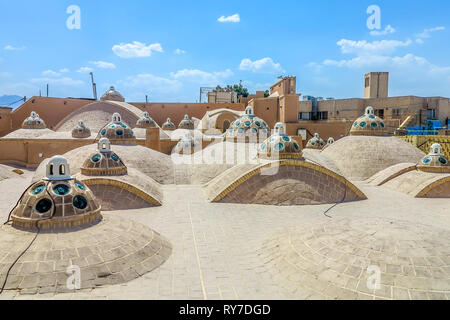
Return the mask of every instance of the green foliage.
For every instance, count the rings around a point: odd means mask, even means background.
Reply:
[[[270,91],[269,90],[265,90],[264,95],[265,99],[266,98],[270,96]]]

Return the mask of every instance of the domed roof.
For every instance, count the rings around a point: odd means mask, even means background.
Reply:
[[[76,125],[72,131],[72,137],[79,138],[83,138],[90,137],[91,135],[91,130],[88,128],[86,126],[83,121],[84,120],[79,120],[77,125]]]
[[[201,149],[202,145],[201,141],[200,141],[194,137],[190,134],[186,134],[183,138],[182,137],[174,148],[173,147],[172,153],[183,154],[184,154],[188,155],[193,154]]]
[[[72,227],[86,225],[98,220],[101,218],[100,212],[101,208],[90,189],[86,185],[70,176],[70,169],[67,160],[61,156],[54,156],[48,163],[46,167],[46,177],[36,182],[24,192],[18,204],[13,210],[11,215],[13,226],[28,229],[33,229],[38,226],[41,229],[55,229]]]
[[[107,125],[100,131],[100,136],[103,138],[107,138],[113,142],[122,142],[120,143],[134,142],[136,138],[132,129],[127,124],[123,122],[120,113],[114,113],[112,117],[112,121]]]
[[[323,139],[321,139],[318,133],[315,133],[313,138],[310,139],[307,143],[306,148],[309,149],[322,149],[325,145],[325,143]]]
[[[80,169],[82,174],[86,175],[95,176],[101,176],[122,175],[127,174],[127,168],[117,154],[111,151],[111,147],[110,142],[107,138],[101,138],[98,143],[98,151],[90,155],[88,159],[86,159]]]
[[[183,129],[194,129],[194,123],[190,118],[189,120],[189,116],[187,114],[183,117],[185,118],[179,123],[178,128]]]
[[[367,179],[378,172],[396,164],[403,163],[416,163],[426,155],[423,152],[411,144],[397,137],[389,136],[346,136],[333,143],[320,153],[321,157],[333,162],[344,176],[351,180],[362,181]]]
[[[156,123],[150,116],[148,112],[144,112],[144,116],[138,119],[136,124],[136,128],[157,128],[157,124]]]
[[[176,128],[175,124],[172,123],[170,118],[167,118],[167,121],[162,125],[162,129],[165,130],[176,130]]]
[[[271,159],[297,159],[302,158],[303,154],[299,145],[293,138],[288,136],[286,133],[284,125],[281,123],[277,123],[274,128],[274,134],[271,136],[260,145],[258,149],[258,157],[262,158]]]
[[[266,122],[260,118],[254,115],[253,107],[247,106],[245,110],[245,114],[241,116],[232,123],[229,128],[226,132],[225,136],[227,140],[243,140],[248,141],[250,137],[256,142],[260,134],[268,136],[267,135],[269,132],[269,128]]]
[[[387,135],[387,131],[385,127],[383,120],[374,114],[374,110],[371,106],[367,107],[364,115],[359,118],[354,122],[352,127],[350,131],[350,135],[378,135],[380,136]]]
[[[418,163],[417,168],[422,171],[435,172],[450,172],[450,164],[448,160],[442,152],[442,145],[436,143],[431,146],[429,155],[427,155]]]
[[[32,111],[29,117],[28,117],[23,121],[22,126],[23,129],[45,129],[46,127],[44,120],[42,120],[36,112]]]
[[[103,94],[100,100],[103,101],[108,101],[106,100],[112,101],[125,102],[125,100],[123,96],[117,91],[115,90],[114,86],[111,86],[110,89]]]

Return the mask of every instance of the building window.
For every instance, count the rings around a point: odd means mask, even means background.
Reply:
[[[318,120],[328,120],[328,111],[323,111],[325,112],[318,112]]]
[[[369,87],[370,83],[370,78],[368,77],[366,78],[365,79],[365,88]]]
[[[434,109],[428,109],[427,112],[427,116],[428,120],[432,120],[436,119],[436,110]]]
[[[311,113],[309,112],[300,112],[299,115],[299,120],[310,120],[311,118]]]
[[[392,115],[395,116],[400,116],[402,113],[401,109],[392,109]]]

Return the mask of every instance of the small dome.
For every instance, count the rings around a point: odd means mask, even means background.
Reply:
[[[165,130],[170,130],[168,131],[176,130],[176,128],[175,124],[172,123],[170,118],[167,118],[167,121],[162,125],[162,129]]]
[[[190,119],[189,118],[187,114],[184,117],[184,118],[179,124],[178,128],[183,129],[188,129],[193,130],[194,128],[194,122]]]
[[[262,158],[271,159],[298,159],[302,158],[303,154],[300,145],[291,137],[286,134],[285,128],[282,123],[277,123],[274,128],[274,134],[266,140],[259,146],[258,151],[258,157]]]
[[[322,149],[325,145],[325,143],[323,139],[321,139],[318,133],[315,133],[313,138],[311,138],[308,142],[306,146],[307,149]]]
[[[354,122],[352,127],[350,131],[350,135],[375,135],[380,136],[387,135],[387,131],[384,123],[382,119],[378,117],[374,114],[374,110],[371,106],[367,107],[364,115],[359,118]]]
[[[233,122],[230,126],[230,128],[226,131],[225,136],[227,140],[243,140],[248,141],[250,137],[256,141],[257,141],[259,135],[262,135],[266,137],[269,133],[269,128],[266,122],[260,118],[254,115],[253,107],[247,106],[245,110],[245,114],[240,117]]]
[[[433,172],[450,172],[450,164],[448,160],[445,156],[442,151],[442,145],[436,143],[431,146],[429,155],[427,155],[418,163],[417,168],[422,171]]]
[[[127,168],[118,155],[111,150],[110,141],[106,138],[101,138],[98,143],[98,152],[91,154],[88,159],[86,159],[81,168],[81,173],[85,175],[94,176],[102,176],[123,175],[127,174]]]
[[[335,142],[334,138],[333,137],[329,137],[327,141],[327,143],[323,148],[322,150],[324,150],[329,146]]]
[[[53,229],[66,228],[87,225],[102,218],[100,212],[101,208],[90,189],[86,185],[70,176],[70,171],[67,159],[61,156],[53,156],[47,164],[47,172],[46,177],[35,183],[24,192],[18,204],[13,210],[11,215],[13,226],[26,229],[35,229],[38,224],[40,229]]]
[[[33,111],[34,112],[31,112],[30,116],[26,118],[23,122],[22,127],[24,129],[45,129],[46,127],[45,121],[41,119],[37,113]]]
[[[180,139],[176,146],[173,149],[172,153],[183,154],[188,155],[193,154],[197,151],[202,148],[202,143],[198,140],[194,138],[191,134],[187,134],[181,139]]]
[[[114,86],[111,86],[110,89],[103,94],[100,100],[103,101],[112,101],[125,102],[125,100],[123,96],[117,91],[115,90]]]
[[[77,138],[86,138],[91,136],[91,130],[88,128],[86,126],[83,121],[84,120],[79,120],[77,125],[76,125],[72,131],[72,137]]]
[[[123,122],[120,113],[114,113],[112,117],[112,121],[107,125],[101,129],[99,134],[101,138],[107,138],[113,142],[117,142],[126,143],[131,141],[135,141],[136,138],[133,131],[130,126]]]
[[[136,127],[137,128],[145,128],[143,129],[150,128],[157,128],[157,124],[156,123],[150,116],[148,112],[144,112],[144,116],[137,120]]]

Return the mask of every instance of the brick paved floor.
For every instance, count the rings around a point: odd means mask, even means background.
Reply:
[[[417,237],[409,240],[420,242],[434,239],[433,233],[435,228],[450,232],[449,199],[414,199],[402,193],[362,184],[358,184],[369,200],[338,205],[329,214],[332,218],[324,217],[323,212],[331,205],[286,207],[207,203],[202,186],[169,185],[164,187],[164,206],[135,210],[109,212],[104,214],[132,220],[146,225],[159,232],[170,241],[173,247],[172,255],[161,267],[138,278],[122,284],[106,286],[71,293],[34,295],[22,295],[16,292],[7,292],[0,295],[0,299],[278,299],[365,298],[371,299],[386,297],[403,298],[407,293],[409,298],[443,298],[431,288],[420,291],[385,290],[377,295],[364,295],[362,287],[359,295],[338,289],[339,278],[332,274],[324,273],[320,282],[313,278],[303,280],[308,285],[298,286],[296,276],[276,269],[270,262],[271,256],[265,250],[282,235],[289,235],[294,227],[301,231],[303,226],[329,224],[344,228],[340,219],[347,218],[362,225],[370,218],[383,220],[390,219],[402,221],[408,237],[414,236],[417,224],[427,225]],[[387,232],[383,239],[401,241],[396,232]],[[347,267],[341,274],[356,276],[360,270]],[[415,248],[411,248],[410,254],[415,255]],[[0,195],[0,201],[7,199],[4,195]],[[280,249],[278,256],[285,253]],[[320,294],[328,291],[327,295]]]

